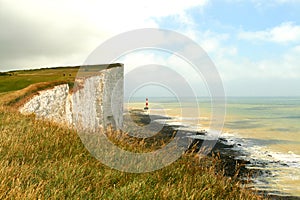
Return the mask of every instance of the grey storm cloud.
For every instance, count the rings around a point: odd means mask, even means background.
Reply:
[[[95,38],[97,42],[97,37],[100,33],[91,27],[78,17],[78,19],[69,19],[68,17],[60,19],[55,17],[44,17],[37,14],[36,16],[27,16],[20,12],[20,13],[1,4],[0,7],[0,25],[1,29],[0,34],[0,71],[3,71],[14,68],[22,68],[34,64],[30,67],[43,67],[43,65],[49,65],[57,63],[68,63],[72,60],[77,60],[83,62],[85,58],[98,44],[91,44],[91,38]],[[36,12],[33,8],[32,13]],[[72,56],[77,58],[70,59]],[[82,63],[73,63],[77,65]]]

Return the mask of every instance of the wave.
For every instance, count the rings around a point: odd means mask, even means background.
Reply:
[[[254,181],[254,185],[258,190],[267,191],[271,194],[284,194],[283,191],[287,194],[300,194],[300,187],[298,183],[300,182],[300,155],[293,153],[295,152],[289,151],[288,153],[276,152],[269,149],[268,146],[264,146],[256,141],[258,140],[239,137],[239,134],[232,134],[224,133],[221,137],[225,138],[225,143],[233,145],[235,150],[242,152],[238,159],[242,159],[250,162],[245,166],[250,169],[257,169],[264,170],[269,173],[267,173],[253,180]]]
[[[241,159],[250,162],[245,166],[250,169],[257,169],[264,170],[266,173],[254,179],[254,187],[259,190],[266,191],[272,194],[284,194],[283,191],[287,193],[300,193],[300,188],[289,182],[291,179],[300,181],[300,156],[291,151],[287,153],[277,152],[270,150],[267,144],[273,141],[264,141],[253,138],[244,138],[238,134],[224,133],[220,135],[216,135],[214,131],[207,130],[207,134],[203,135],[198,135],[188,134],[189,132],[194,133],[204,129],[200,124],[196,125],[191,123],[201,118],[184,118],[168,116],[171,119],[164,120],[164,123],[170,125],[176,125],[178,129],[187,131],[187,136],[191,138],[205,140],[215,140],[219,138],[219,141],[227,145],[233,146],[232,150],[240,152],[235,159]]]

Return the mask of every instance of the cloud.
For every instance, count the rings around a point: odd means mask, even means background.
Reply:
[[[123,1],[111,0],[106,2],[94,0],[54,0],[50,1],[42,0],[28,0],[24,1],[10,0],[0,0],[0,71],[24,68],[31,68],[82,64],[92,51],[105,40],[125,31],[140,28],[167,28],[181,33],[197,42],[208,54],[212,59],[225,82],[242,79],[255,84],[256,79],[284,80],[300,78],[299,66],[300,62],[300,49],[299,45],[300,39],[300,26],[297,19],[292,19],[296,14],[273,19],[267,18],[268,24],[277,23],[277,27],[261,28],[258,32],[247,29],[242,30],[236,25],[227,24],[222,20],[214,22],[213,9],[204,10],[210,6],[216,6],[211,1],[189,0],[144,1],[134,0]],[[133,66],[151,63],[155,63],[174,67],[192,83],[199,83],[199,78],[189,71],[185,63],[171,55],[161,57],[149,54],[139,54],[125,59],[127,69],[132,70]],[[250,0],[260,12],[275,11],[283,4],[295,4],[300,0]],[[285,53],[281,55],[275,50],[273,57],[249,56],[248,49],[252,47],[252,43],[259,43],[254,53],[258,56],[261,52],[268,51],[270,47],[281,48],[284,44]],[[246,6],[252,6],[244,0],[225,0],[232,3],[242,3]],[[235,24],[234,17],[238,17],[235,13],[231,13],[233,18],[233,24]],[[262,23],[258,23],[255,27],[261,27]],[[167,38],[168,41],[172,40],[176,44],[175,39]],[[258,49],[264,45],[266,45],[264,49]],[[255,57],[254,61],[247,57]]]
[[[298,0],[226,0],[226,2],[233,3],[237,3],[250,2],[254,4],[256,8],[263,8],[275,6],[282,6],[284,4],[296,4],[300,3],[300,1]]]
[[[300,89],[300,67],[299,69],[300,61],[300,46],[291,47],[285,54],[275,56],[272,58],[267,58],[255,61],[248,58],[239,56],[235,58],[221,57],[214,59],[216,65],[222,78],[225,89],[227,95],[232,96],[292,96],[299,95]]]
[[[266,0],[268,1],[264,0],[252,0],[255,2],[260,2],[258,1],[263,2],[273,3],[280,4],[287,4],[290,3],[288,4],[293,3],[300,3],[300,1],[298,0]]]
[[[278,43],[284,44],[294,42],[300,42],[300,26],[295,24],[292,22],[286,22],[279,25],[280,26],[273,27],[273,28],[261,31],[241,31],[238,35],[239,39],[258,41],[264,41]]]
[[[201,74],[195,70],[193,66],[180,57],[174,54],[163,51],[157,50],[141,50],[124,55],[119,61],[125,63],[125,69],[124,73],[125,81],[125,92],[128,96],[128,88],[132,88],[137,85],[136,82],[147,79],[153,82],[168,81],[169,85],[172,87],[182,91],[182,94],[186,88],[187,84],[196,94],[201,95],[208,95],[208,91],[205,84],[205,80]],[[151,76],[147,71],[151,69],[155,71]],[[157,91],[149,91],[149,93],[154,93]]]
[[[296,46],[300,40],[299,26],[294,23],[290,22],[283,23],[275,27],[260,31],[242,31],[237,27],[230,29],[230,32],[227,31],[203,29],[199,29],[199,26],[193,26],[196,24],[191,17],[189,20],[191,25],[178,30],[175,30],[189,37],[197,42],[208,54],[216,66],[221,77],[227,86],[231,81],[237,84],[243,82],[251,82],[253,86],[260,87],[260,85],[255,83],[256,80],[269,80],[265,82],[276,82],[278,86],[282,82],[287,82],[290,80],[295,80],[300,78],[300,68],[298,67],[300,63],[300,47]],[[270,42],[278,44],[284,44],[287,51],[283,54],[279,55],[278,53],[272,57],[268,57],[252,60],[247,54],[243,55],[243,49],[252,48],[246,43],[240,43],[242,40],[249,40],[254,43],[259,42]],[[292,91],[295,86],[291,86],[290,88],[284,88],[290,91]],[[230,93],[237,95],[237,91]],[[195,80],[197,79],[191,76],[191,79]],[[276,90],[272,92],[276,95]],[[176,61],[172,64],[180,62]],[[231,88],[233,84],[229,84]],[[270,89],[272,88],[270,84]]]
[[[295,46],[286,51],[286,53],[272,58],[267,58],[255,61],[249,59],[245,57],[239,57],[234,59],[226,57],[219,57],[216,59],[214,61],[219,70],[219,71],[222,76],[223,80],[227,81],[238,80],[243,80],[254,81],[260,79],[273,79],[274,81],[296,79],[300,80],[300,67],[299,69],[300,61],[300,46]]]
[[[30,68],[63,65],[74,65],[83,63],[87,56],[99,45],[105,40],[117,34],[134,29],[141,28],[158,28],[157,18],[165,16],[174,15],[181,16],[183,21],[185,18],[185,10],[189,9],[195,6],[206,6],[207,0],[201,1],[196,0],[186,1],[174,0],[176,1],[140,1],[136,0],[126,1],[120,1],[114,0],[106,1],[86,0],[54,0],[50,1],[42,0],[30,0],[24,1],[10,0],[0,0],[0,24],[1,28],[0,37],[0,70],[4,70],[20,68]]]

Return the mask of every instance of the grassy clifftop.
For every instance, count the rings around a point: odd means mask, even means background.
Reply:
[[[65,83],[73,83],[75,79],[77,73],[80,67],[61,67],[59,68],[49,68],[29,70],[25,70],[5,72],[0,72],[0,105],[6,105],[16,107],[20,105],[29,98],[38,92],[38,91],[53,87],[53,86]]]
[[[50,122],[35,120],[33,116],[23,116],[11,107],[0,106],[0,199],[118,199],[261,199],[252,192],[241,187],[237,180],[223,176],[222,171],[218,170],[218,160],[209,158],[200,160],[194,154],[186,154],[172,164],[160,170],[151,173],[135,174],[126,173],[111,169],[105,166],[89,154],[75,131],[57,125]],[[12,94],[9,92],[4,94],[0,99],[7,95]],[[114,136],[115,132],[109,132],[110,136]],[[7,80],[13,77],[7,76]],[[9,80],[6,84],[10,84]]]
[[[76,74],[79,69],[79,67],[62,67],[60,68],[47,68],[43,69],[27,70],[14,71],[3,73],[0,74],[0,94],[2,93],[14,91],[22,89],[32,84],[43,82],[66,81],[74,81],[76,76]]]

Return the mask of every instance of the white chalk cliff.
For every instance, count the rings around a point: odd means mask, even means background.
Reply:
[[[35,114],[37,118],[41,118],[48,119],[57,123],[64,124],[79,130],[84,130],[93,131],[105,128],[109,125],[118,128],[122,127],[123,119],[123,65],[110,68],[105,68],[95,75],[87,77],[77,78],[76,77],[74,89],[70,91],[68,84],[58,85],[51,89],[40,91],[39,94],[32,98],[19,109],[20,112],[24,114]]]

